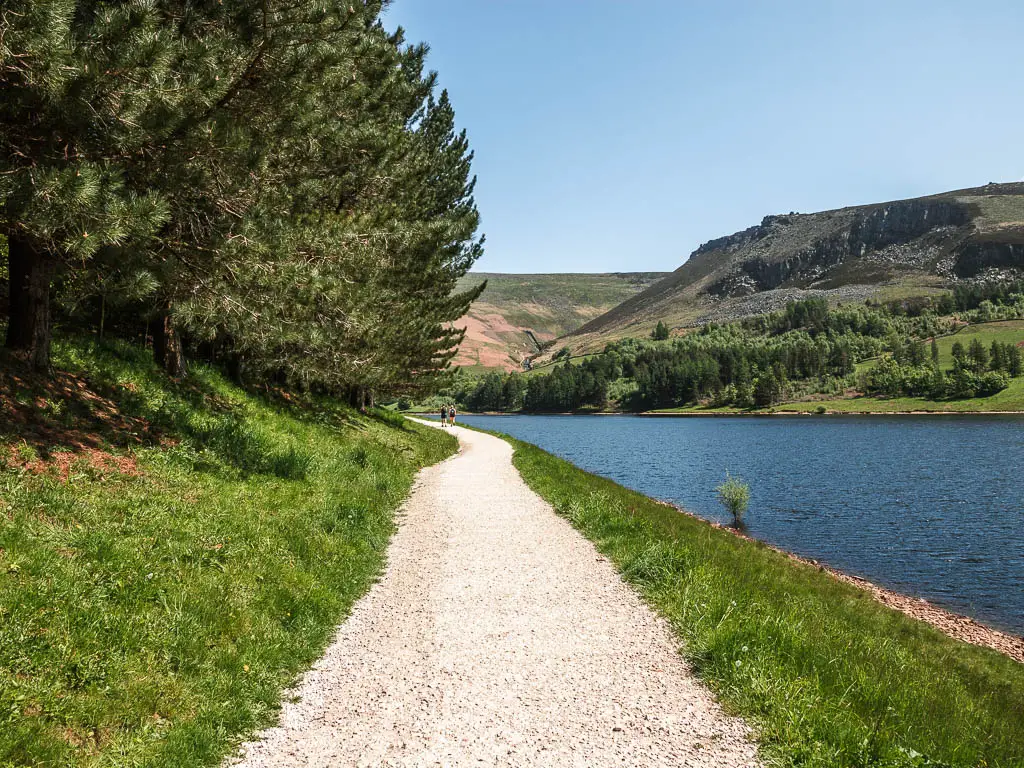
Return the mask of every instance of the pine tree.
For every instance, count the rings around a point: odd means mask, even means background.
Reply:
[[[989,350],[989,368],[996,372],[1004,370],[1006,364],[1004,360],[1003,347],[998,341],[993,341]]]
[[[754,385],[753,400],[755,405],[762,406],[766,406],[771,405],[776,402],[782,390],[782,384],[773,370],[768,370],[761,374],[756,380]]]
[[[422,72],[426,47],[406,45],[401,31],[388,35],[380,24],[381,2],[336,4],[313,0],[244,0],[228,4],[172,0],[85,5],[51,0],[20,4],[2,31],[5,99],[0,111],[0,139],[12,157],[0,161],[0,230],[11,241],[12,311],[8,340],[45,366],[49,336],[46,305],[51,277],[61,269],[78,306],[95,299],[101,326],[122,301],[147,302],[155,357],[171,373],[180,372],[185,344],[221,345],[250,370],[305,386],[351,391],[360,402],[375,390],[416,391],[438,385],[463,334],[453,326],[482,288],[456,295],[455,285],[481,253],[468,142],[456,129],[447,93],[434,98],[436,75]]]
[[[414,117],[415,126],[407,154],[401,159],[394,189],[398,210],[402,212],[402,227],[410,236],[403,244],[403,256],[394,261],[388,282],[406,287],[396,300],[394,310],[409,319],[405,326],[416,329],[416,333],[402,333],[400,339],[385,347],[391,357],[390,374],[381,383],[432,387],[455,353],[464,333],[451,325],[468,310],[470,303],[485,289],[486,284],[459,294],[454,293],[457,282],[482,254],[483,238],[475,238],[480,219],[473,195],[476,179],[470,175],[472,158],[465,132],[456,133],[454,111],[444,90],[436,101],[429,96],[421,112]]]
[[[404,47],[401,32],[390,36],[368,18],[347,28],[353,39],[328,37],[335,51],[314,68],[318,82],[290,86],[309,97],[302,106],[303,142],[282,142],[272,161],[282,172],[281,181],[268,186],[243,238],[252,257],[237,259],[179,305],[178,315],[197,333],[223,331],[256,366],[310,386],[349,390],[357,404],[374,390],[419,391],[436,385],[463,334],[450,326],[482,289],[453,296],[456,281],[480,255],[482,242],[473,238],[479,219],[472,196],[471,159],[465,135],[454,133],[454,113],[444,92],[436,102],[430,98],[436,77],[422,74],[423,46]],[[350,48],[359,50],[359,57],[342,55]]]
[[[964,367],[967,363],[967,356],[966,351],[963,345],[960,341],[955,341],[952,346],[951,352],[954,363],[954,367]]]
[[[982,373],[986,371],[988,367],[988,353],[984,345],[979,338],[974,338],[969,345],[967,355],[975,373]]]
[[[928,359],[928,355],[923,344],[915,341],[912,346],[911,361],[913,365],[918,366],[925,365]]]
[[[1016,377],[1024,374],[1024,363],[1022,363],[1022,356],[1021,349],[1010,342],[1006,350],[1006,367],[1007,371],[1011,377]]]
[[[6,346],[22,354],[35,369],[48,368],[51,332],[50,287],[55,275],[70,264],[82,265],[104,246],[144,242],[164,218],[165,209],[158,197],[134,194],[124,182],[124,160],[147,146],[152,137],[150,129],[166,105],[174,101],[176,90],[166,63],[174,41],[160,30],[154,6],[142,3],[83,6],[69,0],[11,0],[0,17],[0,187],[0,231],[8,242],[9,312]]]
[[[151,257],[162,288],[153,308],[151,324],[155,357],[171,374],[182,368],[179,327],[184,322],[198,339],[224,338],[231,323],[262,327],[257,311],[242,299],[248,286],[241,284],[246,270],[268,267],[274,251],[290,251],[296,244],[288,223],[294,212],[294,196],[302,199],[301,183],[312,177],[318,125],[345,113],[323,114],[321,94],[342,89],[339,71],[350,67],[360,48],[360,40],[376,21],[380,3],[337,5],[307,0],[253,0],[229,4],[197,4],[183,0],[165,5],[186,43],[182,69],[198,69],[205,84],[185,106],[161,151],[140,159],[131,167],[133,184],[164,192],[172,214]],[[333,169],[316,166],[315,177],[329,176]],[[282,276],[271,268],[266,274]]]
[[[936,400],[944,398],[947,394],[947,387],[945,373],[936,365],[933,369],[931,377],[931,381],[929,391],[929,398]]]

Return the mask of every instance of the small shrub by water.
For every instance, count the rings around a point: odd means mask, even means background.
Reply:
[[[732,517],[734,526],[738,527],[742,526],[745,515],[749,505],[750,495],[750,486],[738,478],[732,477],[727,472],[725,481],[716,488],[719,499],[723,505]]]

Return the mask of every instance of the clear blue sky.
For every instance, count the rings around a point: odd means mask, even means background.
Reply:
[[[475,269],[500,272],[672,270],[701,242],[751,226],[768,213],[813,211],[1024,178],[1024,2],[917,0],[690,1],[513,0],[395,0],[385,22],[430,45],[429,67],[437,70],[476,153],[477,194],[488,250]]]

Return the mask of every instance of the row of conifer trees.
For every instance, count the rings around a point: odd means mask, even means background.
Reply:
[[[53,315],[84,318],[102,334],[144,321],[158,361],[173,375],[181,371],[183,350],[209,349],[251,372],[333,392],[423,391],[443,372],[461,336],[448,324],[462,315],[478,291],[454,295],[455,284],[481,253],[467,139],[456,129],[449,99],[423,65],[427,49],[384,29],[381,1],[282,0],[9,0],[0,12],[0,233],[6,240],[6,346],[39,370],[49,367]]]

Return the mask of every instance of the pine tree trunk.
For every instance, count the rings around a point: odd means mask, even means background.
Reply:
[[[226,369],[229,379],[236,384],[242,385],[242,363],[240,357],[235,353],[228,353],[226,360]]]
[[[350,406],[361,411],[365,410],[366,406],[366,398],[367,392],[364,387],[356,385],[350,388],[348,398]]]
[[[155,361],[169,376],[178,377],[184,372],[184,362],[180,338],[175,329],[169,311],[169,307],[165,307],[162,311],[153,318],[150,323],[150,331],[153,341],[153,352]]]
[[[8,239],[9,305],[9,320],[5,344],[7,348],[22,355],[34,370],[44,371],[49,369],[52,332],[50,302],[50,287],[57,265],[56,260],[49,255],[36,249],[28,240],[18,235],[11,235]]]

